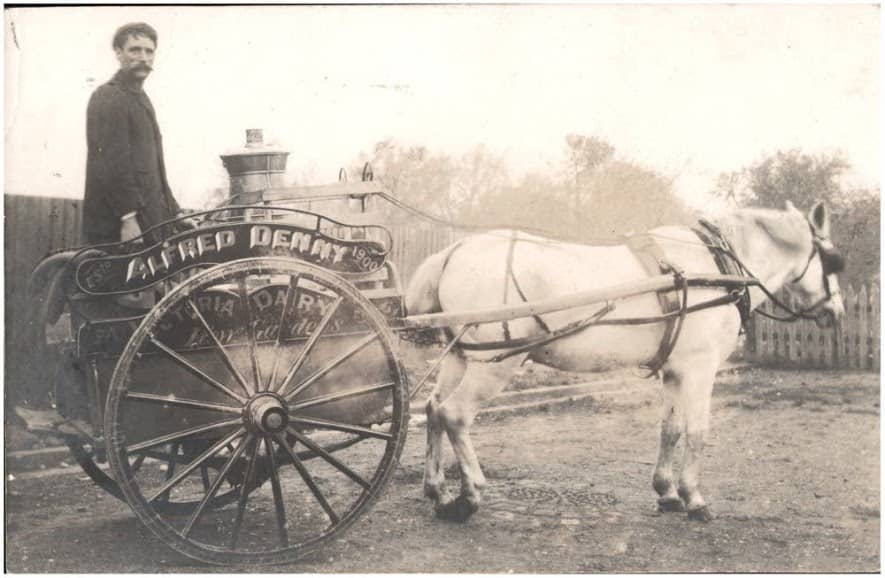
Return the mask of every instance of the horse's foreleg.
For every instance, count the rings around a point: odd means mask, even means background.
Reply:
[[[683,465],[679,480],[678,494],[685,503],[689,518],[708,522],[712,516],[699,489],[700,464],[704,448],[705,440],[709,428],[713,382],[715,377],[715,366],[705,371],[696,366],[691,373],[685,375],[682,381],[681,390],[685,415],[685,441]]]
[[[661,425],[660,444],[658,458],[653,478],[653,487],[659,496],[658,507],[661,512],[681,512],[685,510],[684,503],[678,494],[673,471],[673,462],[676,446],[681,434],[684,423],[684,417],[679,398],[679,381],[675,373],[671,369],[663,372],[663,383],[662,400],[663,412]]]
[[[466,361],[455,354],[451,354],[442,362],[436,384],[426,404],[427,426],[427,434],[424,477],[423,485],[424,495],[432,500],[435,506],[451,501],[450,497],[444,486],[445,479],[442,442],[445,429],[440,413],[440,406],[449,394],[461,383],[466,367]]]

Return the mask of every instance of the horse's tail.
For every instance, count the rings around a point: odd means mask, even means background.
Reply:
[[[438,292],[440,279],[453,247],[444,250],[430,256],[421,263],[410,280],[405,293],[405,307],[408,315],[432,313],[441,312],[441,307]]]

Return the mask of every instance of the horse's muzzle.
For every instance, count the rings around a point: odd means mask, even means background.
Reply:
[[[844,315],[844,311],[836,311],[829,308],[824,308],[818,315],[814,317],[814,321],[817,326],[822,329],[827,329],[835,327],[841,320]]]

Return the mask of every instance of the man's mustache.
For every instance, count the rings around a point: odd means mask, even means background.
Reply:
[[[146,64],[138,64],[133,67],[133,70],[142,70],[149,71],[149,72],[153,70],[151,66]]]

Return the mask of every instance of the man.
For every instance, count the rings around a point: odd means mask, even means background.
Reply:
[[[101,244],[134,239],[153,226],[176,216],[181,211],[167,183],[160,133],[152,105],[141,86],[152,70],[157,41],[156,31],[145,23],[132,23],[119,28],[113,38],[112,45],[120,65],[119,70],[111,80],[94,91],[87,107],[87,141],[88,149],[82,233],[89,244]],[[60,385],[56,389],[58,406],[53,410],[32,410],[16,406],[16,413],[24,419],[30,429],[72,435],[90,434],[88,399],[83,373],[76,368],[69,357],[60,353],[53,363],[35,359],[34,366],[42,364],[55,370],[53,378]],[[153,305],[154,295],[148,291],[119,295],[114,302],[105,301],[98,304],[104,317],[118,317],[132,312],[119,307],[146,309]],[[159,240],[156,235],[147,234],[149,243]]]
[[[152,70],[157,43],[157,32],[146,23],[131,23],[123,26],[116,31],[111,44],[121,67],[111,80],[94,91],[87,107],[87,139],[88,149],[83,219],[83,234],[88,243],[97,244],[129,240],[139,236],[150,227],[176,216],[180,210],[167,181],[160,133],[152,104],[141,86]],[[159,239],[152,235],[148,242],[155,242]]]

